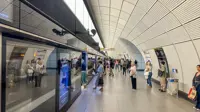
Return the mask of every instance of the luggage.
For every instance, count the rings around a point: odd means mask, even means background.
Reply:
[[[137,89],[137,79],[135,77],[131,76],[132,88],[133,89]]]

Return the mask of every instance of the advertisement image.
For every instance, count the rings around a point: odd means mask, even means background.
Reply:
[[[69,86],[70,76],[70,65],[68,60],[61,59],[60,64],[60,97],[59,95],[60,99],[59,97],[60,101],[60,105],[59,107],[60,109],[68,102],[69,96],[69,88],[70,84]]]

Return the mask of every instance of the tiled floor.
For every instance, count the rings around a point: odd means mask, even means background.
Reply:
[[[131,88],[131,84],[129,76],[123,76],[122,73],[116,72],[114,78],[107,76],[106,75],[104,80],[105,84],[103,92],[95,91],[92,89],[93,85],[93,81],[90,83],[87,89],[83,91],[81,95],[75,102],[68,111],[69,112],[195,112],[192,108],[193,104],[192,104],[185,100],[180,98],[178,99],[169,95],[165,93],[160,93],[158,90],[159,86],[155,84],[153,84],[153,88],[151,89],[146,87],[145,79],[144,79],[141,74],[143,73],[137,73],[141,75],[137,77],[137,83],[138,89],[136,90],[132,90]]]

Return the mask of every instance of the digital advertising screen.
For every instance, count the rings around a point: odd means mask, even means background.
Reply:
[[[70,78],[70,66],[69,62],[65,61],[61,61],[60,72],[60,93],[59,98],[60,104],[59,108],[61,109],[69,100],[69,88],[70,84],[69,86],[70,82],[69,84]]]

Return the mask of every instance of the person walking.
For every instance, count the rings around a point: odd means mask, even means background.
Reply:
[[[136,73],[136,67],[134,63],[132,63],[131,66],[130,71],[130,75],[132,87],[132,89],[136,89],[137,87],[137,86],[136,83],[137,85],[136,80],[136,75],[137,71]]]
[[[111,57],[110,62],[110,76],[114,76],[113,70],[114,68],[114,61]]]
[[[192,82],[193,89],[197,91],[197,95],[195,96],[197,96],[196,101],[196,106],[194,107],[193,108],[197,110],[200,110],[200,65],[198,65],[196,66],[197,70],[197,71],[194,76]]]
[[[126,68],[128,74],[129,73],[130,73],[131,61],[127,59],[127,70]]]
[[[127,66],[127,62],[126,59],[123,63],[122,68],[123,66],[123,75],[127,76],[126,75],[126,70]]]
[[[115,63],[115,68],[118,72],[119,70],[119,62],[116,58]]]
[[[120,70],[123,71],[123,69],[124,59],[122,58],[120,62]]]

